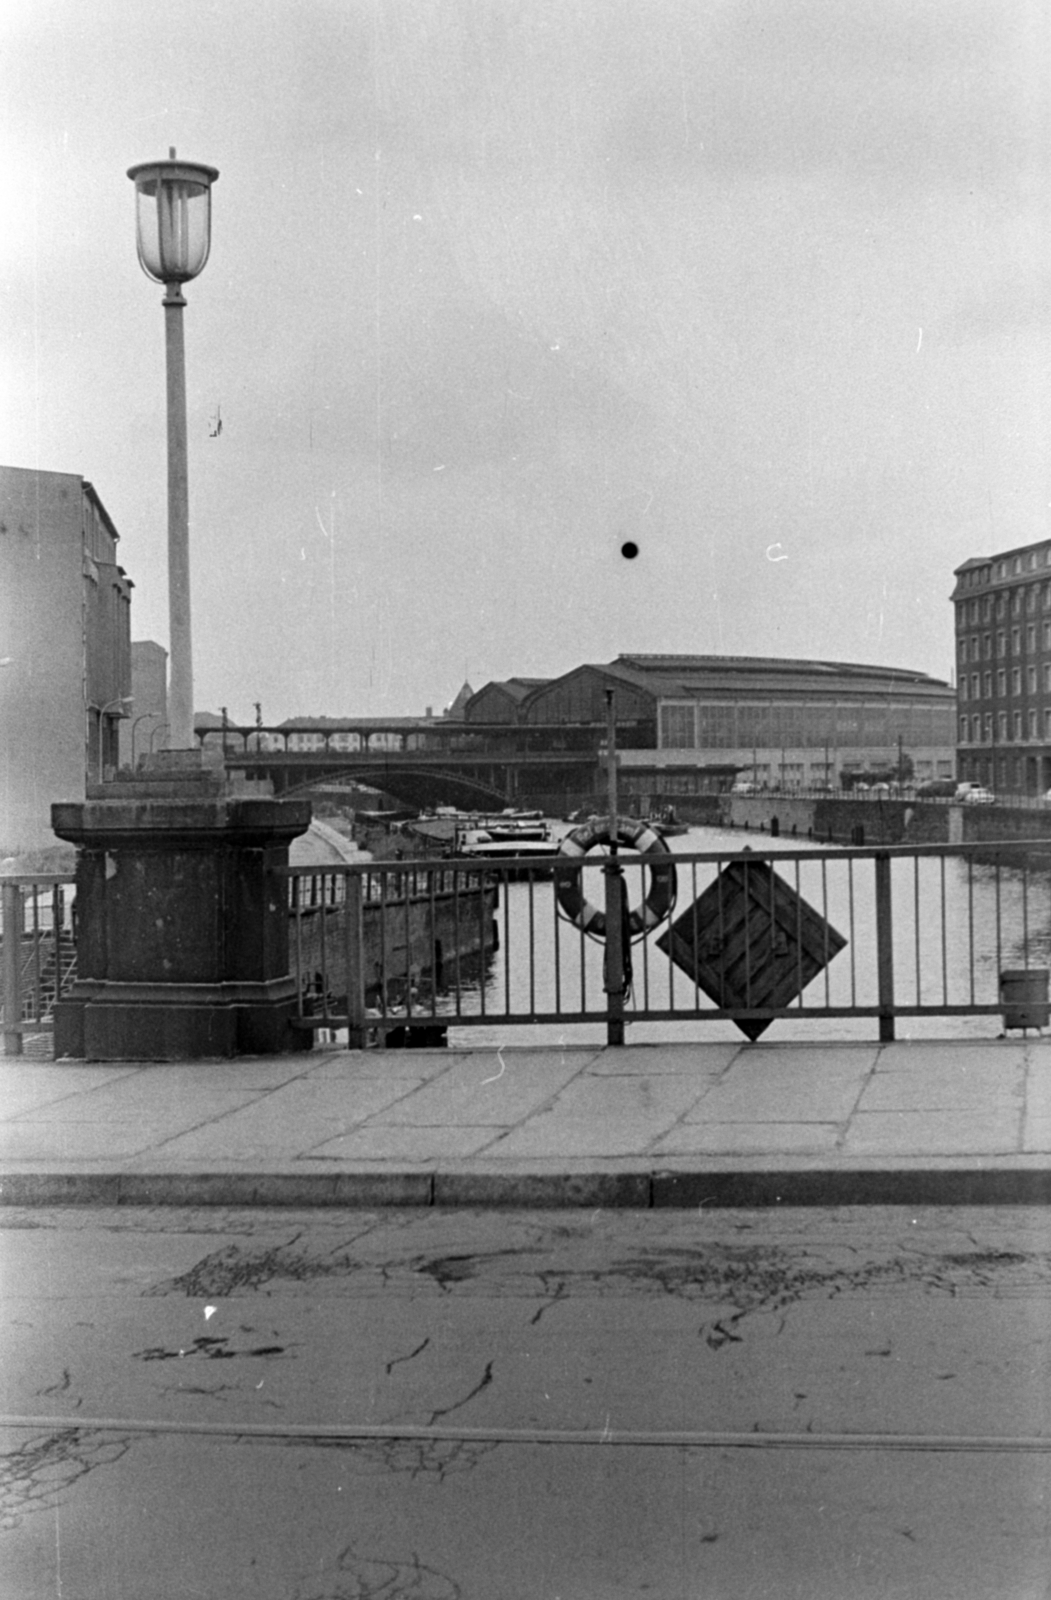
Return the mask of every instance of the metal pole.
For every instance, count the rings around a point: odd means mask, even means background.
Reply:
[[[605,941],[604,988],[607,995],[607,1045],[621,1047],[624,1043],[624,999],[625,995],[622,900],[624,891],[623,872],[617,861],[618,798],[617,787],[616,720],[613,690],[606,690],[607,718],[607,776],[609,819],[610,860],[604,870],[605,882]]]
[[[21,1029],[21,998],[20,969],[22,934],[22,892],[17,884],[4,882],[1,890],[3,936],[2,940],[4,1016],[3,1041],[5,1055],[16,1056],[23,1054],[23,1041]]]
[[[168,445],[168,540],[170,660],[168,749],[189,749],[194,747],[188,508],[188,460],[184,338],[182,315],[185,301],[178,283],[167,284],[164,301],[165,317]]]
[[[880,1042],[893,1042],[895,1035],[892,898],[891,879],[891,857],[881,852],[874,857],[876,938],[877,942],[877,971]]]

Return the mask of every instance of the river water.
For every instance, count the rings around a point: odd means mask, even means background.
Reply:
[[[1051,880],[1046,873],[974,865],[957,856],[894,861],[892,871],[895,992],[897,1004],[998,1003],[1000,971],[1047,965],[1051,957]],[[461,988],[460,1014],[543,1011],[601,1008],[603,947],[557,917],[551,880],[507,885],[500,913],[501,946],[486,975],[484,1001],[477,984]],[[749,844],[759,851],[802,852],[801,861],[785,861],[778,874],[837,929],[847,943],[803,994],[809,1006],[874,1005],[877,998],[874,882],[871,860],[853,861],[835,847],[719,829],[697,828],[668,842],[674,852],[739,852]],[[626,1013],[628,1042],[743,1040],[742,1032],[729,1020],[704,1017],[712,1004],[654,944],[663,928],[633,946],[634,982]],[[451,1026],[450,1046],[604,1042],[604,1023],[502,1024]],[[874,1017],[792,1017],[771,1022],[762,1040],[876,1040],[879,1026]],[[1003,1031],[1000,1015],[897,1017],[896,1038],[994,1037]],[[683,863],[680,867],[675,917],[681,915],[717,876],[717,863]],[[683,1021],[631,1021],[633,1010],[648,1003],[650,1009],[683,1010]],[[602,905],[601,873],[598,867],[585,871],[585,896]],[[635,905],[642,897],[642,874],[638,865],[628,865],[629,900]],[[455,1010],[454,995],[438,999],[438,1012]],[[819,850],[833,860],[810,859]]]

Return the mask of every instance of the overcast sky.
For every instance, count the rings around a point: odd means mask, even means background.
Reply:
[[[553,675],[627,651],[756,653],[883,663],[952,673],[951,569],[967,558],[1048,535],[1051,498],[1049,10],[1045,0],[179,0],[0,0],[0,461],[88,477],[116,523],[134,592],[133,637],[167,641],[163,293],[137,266],[130,164],[177,152],[218,167],[211,261],[186,293],[196,705],[249,721],[259,699],[265,716],[416,713],[449,703],[463,680]]]

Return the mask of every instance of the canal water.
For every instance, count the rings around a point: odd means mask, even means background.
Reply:
[[[998,1003],[1000,972],[1051,962],[1051,880],[1046,873],[972,864],[955,856],[920,860],[894,859],[892,870],[895,990],[897,1004]],[[495,1019],[449,1029],[450,1046],[605,1042],[604,1023],[494,1024],[498,1014],[601,1009],[603,945],[581,935],[558,914],[551,880],[507,885],[500,911],[500,947],[481,983],[464,981],[459,996],[460,1012]],[[801,840],[695,827],[669,843],[674,852],[740,852],[744,847],[803,855],[778,867],[779,876],[842,935],[846,945],[804,992],[805,1005],[875,1005],[877,997],[874,878],[871,859],[850,861],[845,851]],[[704,1016],[714,1004],[655,946],[663,927],[633,946],[633,986],[626,1010],[628,1042],[744,1039],[732,1021]],[[876,1018],[791,1018],[771,1022],[763,1041],[877,1039]],[[896,1038],[994,1037],[1003,1031],[1000,1015],[897,1017]],[[682,863],[674,916],[680,916],[717,877],[718,863]],[[647,1003],[650,1009],[682,1010],[684,1020],[631,1022],[633,1012]],[[630,903],[641,900],[643,878],[636,858],[625,857]],[[602,905],[602,874],[598,866],[584,871],[585,897]],[[454,995],[438,997],[438,1013],[455,1009]],[[834,860],[806,859],[820,852],[833,851]]]

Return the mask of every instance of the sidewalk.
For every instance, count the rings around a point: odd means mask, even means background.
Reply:
[[[0,1204],[715,1206],[722,1205],[894,1203],[911,1204],[1033,1203],[1051,1201],[1051,1039],[1025,1038],[898,1043],[736,1043],[357,1052],[325,1048],[294,1056],[151,1065],[0,1059]]]

